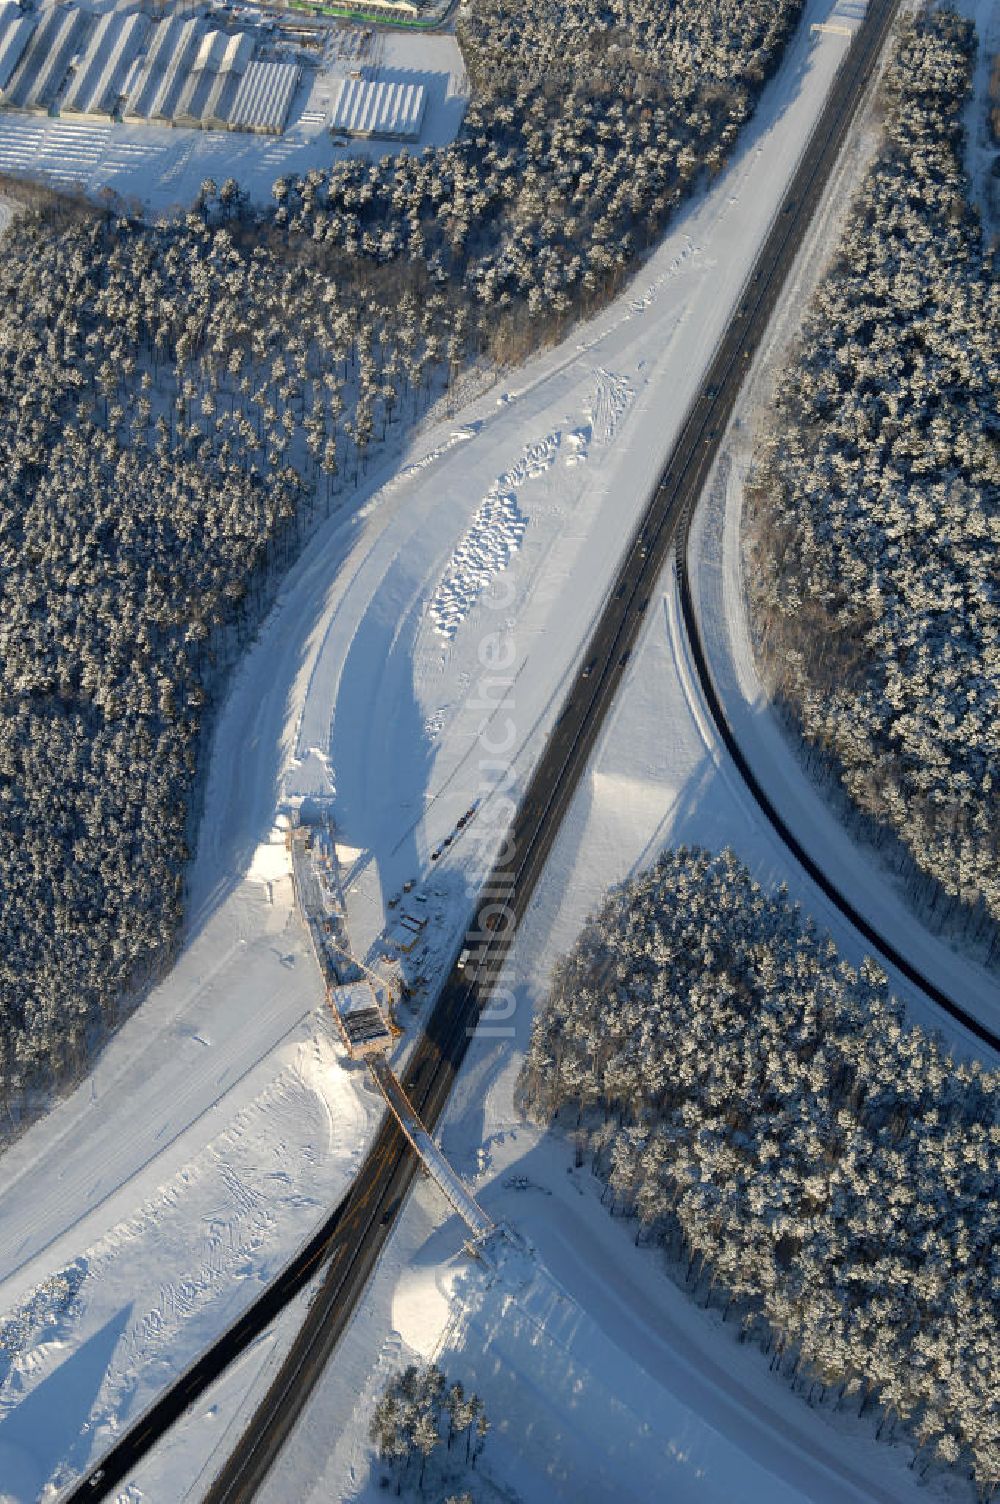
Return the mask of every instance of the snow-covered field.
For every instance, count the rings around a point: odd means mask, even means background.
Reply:
[[[408,878],[437,906],[436,959],[458,940],[468,892],[488,863],[502,824],[504,767],[517,792],[558,710],[561,692],[829,84],[846,39],[809,33],[809,21],[857,16],[846,0],[810,0],[805,23],[729,169],[679,220],[627,293],[593,323],[454,416],[426,424],[391,480],[373,474],[370,499],[352,518],[333,517],[286,579],[275,609],[236,674],[216,732],[190,896],[190,937],[177,967],[106,1050],[93,1076],[6,1155],[0,1218],[0,1315],[23,1311],[28,1336],[0,1384],[0,1481],[12,1499],[27,1499],[62,1466],[78,1469],[245,1304],[345,1187],[379,1112],[362,1076],[341,1062],[271,828],[279,805],[309,796],[332,800],[339,840],[350,850],[348,905],[353,947],[363,955],[379,939],[389,903]],[[511,1216],[539,1248],[526,1288],[491,1287],[453,1258],[461,1240],[427,1187],[421,1187],[307,1421],[270,1486],[274,1500],[352,1498],[367,1471],[362,1402],[374,1370],[413,1350],[441,1350],[456,1377],[472,1371],[520,1452],[512,1481],[525,1499],[605,1498],[634,1473],[634,1497],[748,1497],[801,1498],[910,1497],[914,1481],[891,1452],[844,1448],[755,1361],[686,1304],[597,1204],[586,1176],[568,1175],[565,1151],[517,1124],[511,1085],[548,969],[605,887],[674,839],[733,845],[762,879],[787,880],[853,955],[857,947],[769,837],[711,734],[683,657],[668,577],[512,957],[513,1034],[477,1040],[444,1127],[443,1143],[492,1209]],[[292,1311],[142,1468],[128,1498],[181,1499],[222,1450],[291,1331]],[[31,1304],[33,1290],[58,1271],[74,1270],[69,1301]],[[596,1471],[593,1437],[606,1425],[613,1475]],[[527,1175],[553,1194],[504,1188],[510,1174]],[[479,798],[477,818],[456,838],[458,816]],[[527,1383],[544,1359],[546,1383]]]
[[[0,174],[25,175],[64,189],[79,189],[96,196],[105,188],[158,212],[189,204],[206,178],[220,182],[233,175],[256,203],[270,203],[273,181],[285,173],[305,174],[311,167],[323,168],[348,155],[380,156],[399,150],[399,142],[354,140],[335,148],[327,127],[336,86],[347,64],[308,70],[294,100],[287,130],[279,137],[142,124],[76,122],[0,110]],[[447,34],[378,33],[380,78],[424,85],[428,102],[418,142],[411,143],[412,149],[444,145],[455,137],[464,113],[468,89],[462,57],[454,37]]]

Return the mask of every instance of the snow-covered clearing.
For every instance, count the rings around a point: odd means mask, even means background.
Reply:
[[[256,203],[269,203],[274,180],[285,173],[304,175],[311,168],[326,168],[349,155],[376,157],[399,151],[399,142],[353,139],[335,147],[328,126],[335,90],[350,63],[343,61],[307,71],[294,101],[287,130],[280,136],[263,136],[245,132],[214,131],[150,124],[81,122],[0,111],[0,174],[24,175],[63,189],[79,189],[97,197],[105,188],[158,212],[190,204],[204,179],[234,177]],[[419,83],[425,87],[427,103],[419,141],[412,143],[412,150],[447,144],[458,133],[469,93],[462,56],[453,35],[378,32],[377,76],[392,82]]]
[[[344,1188],[380,1109],[373,1095],[339,1057],[279,855],[265,847],[280,803],[313,797],[332,801],[346,874],[352,945],[362,956],[379,940],[388,905],[409,879],[437,916],[426,961],[429,976],[458,939],[469,891],[491,859],[504,808],[490,793],[509,764],[514,790],[525,780],[610,580],[819,108],[846,39],[808,31],[810,21],[857,14],[834,0],[810,0],[804,24],[729,169],[684,212],[631,288],[594,322],[447,421],[428,423],[387,483],[384,469],[368,478],[371,498],[352,518],[333,517],[287,577],[275,608],[236,674],[216,732],[190,892],[189,939],[177,966],[107,1049],[92,1077],[6,1155],[0,1219],[0,1312],[17,1311],[46,1278],[85,1259],[86,1276],[73,1300],[17,1359],[1,1393],[0,1446],[28,1482],[11,1496],[24,1499],[63,1462],[79,1469],[250,1297]],[[333,1416],[345,1433],[315,1498],[350,1497],[367,1466],[358,1405],[378,1355],[447,1341],[449,1367],[480,1366],[483,1390],[518,1442],[526,1419],[512,1391],[528,1394],[537,1428],[516,1483],[525,1498],[604,1498],[579,1433],[611,1409],[617,1459],[645,1480],[636,1497],[703,1486],[721,1494],[751,1474],[777,1498],[849,1498],[859,1479],[886,1477],[884,1498],[907,1497],[912,1480],[886,1451],[844,1465],[801,1405],[740,1354],[682,1299],[566,1171],[564,1150],[517,1126],[511,1084],[547,969],[606,885],[674,839],[733,845],[766,881],[785,877],[853,955],[857,948],[788,862],[718,753],[682,655],[668,579],[586,783],[579,792],[511,964],[518,1004],[513,1038],[479,1040],[444,1128],[444,1146],[495,1211],[507,1207],[545,1259],[527,1292],[482,1289],[460,1264],[430,1300],[461,1240],[453,1224],[435,1233],[436,1193],[422,1186],[302,1432],[273,1481],[272,1498],[302,1497],[326,1469]],[[180,1499],[229,1442],[250,1388],[261,1385],[296,1317],[292,1311],[140,1471],[130,1498]],[[499,570],[487,536],[462,556],[486,497],[515,494],[520,544]],[[502,1186],[531,1157],[531,1178],[555,1181],[580,1218],[575,1236],[557,1237],[561,1217],[524,1215],[532,1197]],[[433,607],[446,580],[461,606],[446,637]],[[525,1378],[542,1350],[550,1377],[545,1404]],[[67,1419],[59,1429],[40,1425],[51,1401]],[[479,798],[481,809],[460,835],[456,821]]]

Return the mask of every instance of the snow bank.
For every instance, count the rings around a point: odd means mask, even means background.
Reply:
[[[451,638],[478,598],[496,576],[506,568],[521,542],[527,522],[518,505],[518,493],[525,483],[544,474],[553,465],[560,443],[560,434],[554,433],[529,446],[513,467],[498,478],[477,511],[467,532],[453,553],[447,569],[431,599],[428,612],[443,637]]]
[[[35,1479],[30,1492],[14,1491],[16,1504],[26,1504],[46,1482],[62,1486],[106,1449],[118,1433],[227,1325],[231,1323],[283,1265],[351,1182],[366,1135],[379,1116],[373,1099],[369,1110],[338,1089],[332,1029],[325,1047],[304,1044],[288,1054],[284,1070],[204,1148],[150,1194],[147,1200],[88,1247],[82,1258],[34,1292],[20,1310],[0,1324],[0,1349],[10,1371],[0,1386],[0,1438],[17,1451],[21,1471]]]

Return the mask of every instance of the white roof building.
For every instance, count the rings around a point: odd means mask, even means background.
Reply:
[[[126,104],[123,118],[171,123],[187,80],[190,66],[199,49],[204,32],[204,25],[195,18],[185,20],[175,17],[156,24],[136,82]]]
[[[92,19],[79,10],[50,7],[43,10],[36,26],[2,96],[2,101],[5,106],[46,114],[53,106],[75,54],[91,29]]]
[[[168,72],[180,48],[182,36],[188,38],[197,31],[197,22],[175,16],[155,24],[149,36],[146,52],[139,64],[123,113],[125,120],[147,120],[151,118],[154,104]]]
[[[109,12],[102,16],[91,34],[89,42],[60,105],[60,115],[98,117],[110,120],[121,99],[131,66],[149,31],[150,23],[147,17],[139,13],[124,16],[118,12]]]
[[[210,29],[202,19],[174,17],[154,23],[143,11],[115,8],[96,15],[75,5],[45,0],[39,12],[23,15],[14,0],[0,0],[0,103],[10,108],[63,114],[74,119],[126,120],[206,128],[251,130],[279,134],[284,130],[302,72],[297,62],[255,60],[255,33]]]
[[[349,78],[341,81],[333,106],[331,125],[333,131],[361,137],[382,137],[392,139],[415,139],[419,137],[426,105],[426,92],[423,85]]]
[[[210,31],[204,36],[178,103],[174,117],[176,124],[217,128],[226,128],[239,85],[253,52],[253,37],[248,33],[227,34],[220,31]]]
[[[298,64],[281,62],[251,61],[248,65],[238,88],[229,117],[229,124],[232,129],[274,133],[279,134],[284,131],[301,72]]]
[[[36,16],[23,14],[14,0],[3,0],[0,4],[0,96],[5,89],[24,53],[36,24]]]

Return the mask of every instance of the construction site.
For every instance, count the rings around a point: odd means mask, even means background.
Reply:
[[[346,925],[343,885],[332,821],[323,816],[305,824],[294,818],[289,822],[287,837],[295,896],[325,987],[328,1004],[349,1057],[364,1062],[374,1083],[428,1172],[471,1232],[471,1247],[478,1253],[496,1229],[492,1219],[484,1212],[428,1132],[387,1058],[401,1031],[395,1019],[395,1006],[406,987],[402,970],[392,952],[408,952],[427,921],[402,911],[385,937],[388,953],[369,966],[351,954]]]
[[[325,819],[312,824],[294,823],[289,832],[293,882],[296,898],[326,990],[332,1014],[351,1059],[385,1051],[394,1041],[393,1010],[401,989],[399,974],[387,967],[381,972],[369,968],[352,956],[347,935],[343,895],[332,828]]]

